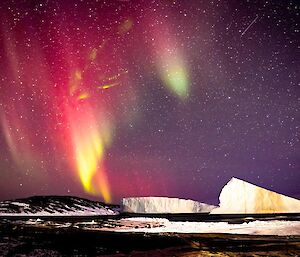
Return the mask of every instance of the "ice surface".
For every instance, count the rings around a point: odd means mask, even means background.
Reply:
[[[215,206],[206,204],[191,200],[181,199],[177,198],[159,197],[134,197],[130,198],[123,198],[122,205],[124,212],[135,213],[208,213],[213,209],[217,207]]]
[[[159,226],[151,226],[151,225],[138,228],[123,228],[119,230],[122,232],[134,232],[157,233],[216,233],[256,235],[268,235],[285,236],[289,236],[293,235],[298,236],[300,235],[300,221],[281,221],[277,220],[271,221],[259,221],[245,222],[241,224],[231,224],[227,222],[181,222],[171,221],[164,219],[152,219],[155,223],[159,222]],[[129,220],[125,219],[120,220],[120,222],[126,224],[134,221],[134,218]],[[151,221],[148,219],[143,221],[141,218],[136,219],[141,223],[144,222],[151,224]]]
[[[117,219],[107,219],[103,220],[99,219],[81,222],[67,222],[62,220],[58,221],[47,221],[40,219],[30,219],[26,221],[19,220],[13,222],[13,224],[18,225],[24,224],[35,227],[56,228],[75,228],[92,231],[120,232],[145,233],[181,233],[204,234],[233,234],[246,235],[269,236],[300,236],[300,224],[299,217],[294,216],[295,220],[276,219],[264,220],[250,220],[242,222],[233,223],[225,221],[215,221],[211,222],[203,221],[192,222],[184,221],[171,221],[166,218],[137,217]]]
[[[236,178],[232,178],[223,188],[219,197],[220,203],[220,207],[216,208],[211,211],[212,214],[251,214],[258,213],[256,214],[265,213],[300,213],[300,200],[295,199],[278,193],[273,192]]]

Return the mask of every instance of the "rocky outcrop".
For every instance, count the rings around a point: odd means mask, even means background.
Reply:
[[[97,215],[115,215],[119,213],[117,210],[117,206],[104,204],[104,203],[92,201],[90,200],[77,197],[69,196],[35,196],[31,197],[22,199],[10,200],[0,202],[0,216],[74,216]]]

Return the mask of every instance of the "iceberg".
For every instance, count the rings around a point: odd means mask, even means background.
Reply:
[[[219,207],[212,210],[210,214],[252,214],[275,213],[300,213],[300,200],[283,195],[260,187],[239,179],[233,177],[223,188],[220,194],[219,198],[220,202]]]
[[[216,207],[216,206],[198,202],[196,201],[184,199],[164,197],[132,197],[130,198],[123,198],[122,203],[123,212],[132,213],[153,213],[151,214],[160,213],[208,213]]]

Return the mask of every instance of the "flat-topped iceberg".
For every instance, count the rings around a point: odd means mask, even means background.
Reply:
[[[208,213],[216,207],[212,205],[201,203],[196,201],[176,198],[162,197],[133,197],[131,198],[123,198],[122,203],[123,212],[134,213],[154,213],[152,214],[159,213]]]

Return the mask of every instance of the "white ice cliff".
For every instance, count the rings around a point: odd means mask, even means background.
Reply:
[[[300,213],[300,200],[295,199],[260,187],[236,178],[232,178],[223,188],[219,197],[220,203],[220,207],[216,208],[212,210],[211,214],[239,214],[282,213]]]
[[[191,200],[163,197],[134,197],[130,198],[123,198],[122,203],[123,212],[136,213],[209,213],[213,209],[217,207],[215,206],[206,204]]]

